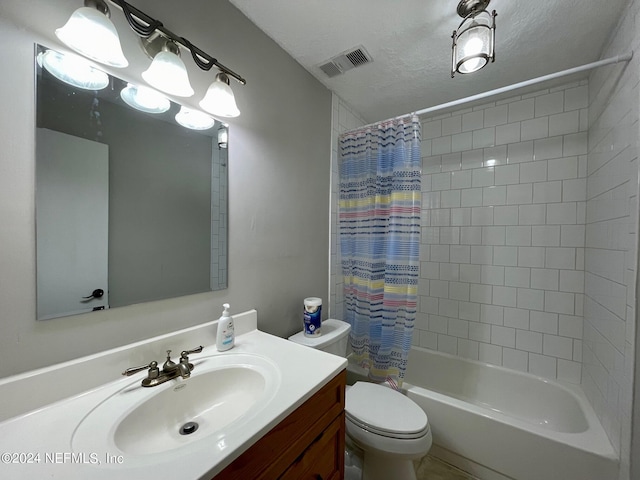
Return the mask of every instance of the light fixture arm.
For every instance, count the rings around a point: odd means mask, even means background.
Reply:
[[[148,38],[157,32],[171,41],[189,50],[196,65],[203,70],[208,71],[214,66],[224,73],[238,81],[242,85],[246,85],[246,80],[241,76],[217,61],[217,59],[211,56],[193,44],[187,39],[179,36],[169,30],[159,21],[150,16],[123,0],[108,0],[121,9],[131,28],[140,36],[144,38]],[[101,2],[102,0],[84,0]]]
[[[86,7],[90,7],[94,8],[104,15],[108,18],[110,18],[110,10],[104,0],[84,0],[84,6]]]

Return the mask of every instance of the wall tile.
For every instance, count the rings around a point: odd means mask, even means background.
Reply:
[[[521,267],[506,267],[505,270],[505,285],[513,287],[521,287],[530,288],[530,269]]]
[[[562,199],[562,182],[558,181],[552,181],[550,182],[541,182],[533,184],[533,203],[545,203],[560,202]]]
[[[451,152],[460,152],[471,149],[473,146],[473,136],[471,132],[466,132],[462,133],[451,135]]]
[[[532,311],[530,314],[530,330],[543,333],[547,333],[556,335],[558,332],[558,314],[546,312],[538,311]]]
[[[444,136],[450,135],[457,134],[462,132],[462,115],[454,115],[448,118],[442,119],[441,124],[441,135]]]
[[[564,108],[565,111],[575,110],[585,108],[588,106],[588,88],[586,85],[568,89],[565,91]]]
[[[531,246],[532,242],[532,226],[515,226],[511,227],[506,227],[506,245],[525,246]]]
[[[508,105],[501,105],[494,107],[488,108],[484,110],[484,127],[490,127],[495,126],[502,125],[507,123]]]
[[[578,175],[578,156],[568,157],[548,160],[548,180],[556,180],[575,179]]]
[[[594,343],[581,340],[597,328],[584,329],[583,312],[596,317],[627,315],[627,288],[622,298],[616,286],[625,284],[625,255],[618,256],[610,238],[629,238],[628,226],[610,230],[610,219],[629,214],[637,205],[620,186],[629,179],[629,165],[636,160],[633,155],[620,155],[620,134],[613,138],[613,126],[631,123],[612,113],[589,118],[587,82],[572,83],[436,117],[423,123],[423,200],[420,309],[425,316],[417,343],[460,355],[575,383],[596,375],[592,369],[583,369],[583,350],[588,351]],[[607,332],[603,339],[617,345],[625,345],[625,322],[617,316],[617,320],[597,325]],[[591,383],[600,390],[603,405],[617,396],[608,396],[609,385],[598,380]],[[593,359],[611,364],[610,355],[593,347]],[[589,126],[598,139],[589,153]],[[604,169],[607,164],[626,165],[626,170]],[[585,292],[608,292],[597,296],[598,303]],[[626,249],[634,240],[623,240],[619,246]],[[588,279],[584,269],[592,272]]]
[[[525,163],[520,165],[520,183],[537,182],[543,182],[547,180],[547,162],[540,161],[538,162],[531,162]]]
[[[509,327],[526,330],[529,330],[529,311],[525,309],[511,308],[504,308],[504,326]]]
[[[553,223],[551,222],[546,222],[547,209],[545,204],[539,204],[535,205],[519,205],[519,225],[542,225],[546,223]],[[558,220],[554,223],[560,223]]]
[[[529,367],[528,371],[533,374],[549,378],[556,378],[556,370],[557,366],[556,359],[551,357],[546,356],[533,353],[529,353]]]
[[[535,117],[547,116],[559,113],[563,111],[564,91],[558,91],[558,92],[547,94],[535,98]]]
[[[529,99],[513,102],[508,104],[508,123],[515,122],[530,119],[534,117],[534,107],[535,103],[534,99]]]
[[[541,333],[533,332],[526,330],[516,330],[516,347],[518,350],[522,350],[530,352],[539,353],[543,353],[543,336]]]
[[[495,145],[495,127],[491,127],[478,130],[473,130],[473,148],[491,147]]]
[[[531,161],[533,160],[534,151],[533,148],[533,141],[526,141],[518,143],[512,143],[508,145],[507,150],[508,159],[508,163],[519,163]]]
[[[494,206],[494,225],[518,225],[518,206]]]
[[[521,135],[520,123],[508,123],[508,124],[496,126],[496,145],[502,145],[515,143],[521,141]]]
[[[502,351],[503,362],[503,366],[515,370],[526,372],[528,371],[528,353],[526,352],[510,348],[503,348]]]
[[[497,166],[494,171],[495,175],[494,179],[495,185],[502,185],[515,184],[519,183],[520,171],[520,165],[516,164],[510,165]]]
[[[450,188],[455,189],[462,189],[471,187],[472,177],[472,170],[463,170],[461,171],[455,171],[451,172],[450,176],[451,180]]]
[[[483,109],[478,111],[471,112],[462,115],[462,131],[466,131],[465,132],[477,130],[484,128],[484,113]]]
[[[532,203],[533,195],[533,184],[529,183],[523,183],[525,184],[509,185],[507,187],[507,192],[506,203],[510,205],[519,205],[523,204]]]
[[[548,117],[534,118],[536,119],[526,120],[521,122],[521,141],[540,139],[547,137],[549,133],[549,121]]]
[[[551,269],[531,268],[531,288],[545,290],[558,290],[559,284],[559,270]]]
[[[556,158],[563,156],[563,137],[559,136],[555,137],[543,138],[534,141],[534,158],[536,161]],[[571,153],[564,156],[576,155],[579,153]]]
[[[516,330],[512,328],[496,325],[492,325],[491,330],[491,343],[497,345],[514,348],[515,346],[515,334]]]

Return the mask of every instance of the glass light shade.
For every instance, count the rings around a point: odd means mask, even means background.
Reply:
[[[128,62],[122,51],[118,34],[112,22],[102,13],[92,7],[81,7],[74,12],[63,27],[56,29],[55,33],[58,38],[73,50],[95,61],[114,67],[123,68],[128,66]]]
[[[150,66],[142,75],[144,79],[148,84],[157,89],[168,94],[183,97],[190,97],[195,93],[190,84],[188,76],[184,62],[175,54],[171,52],[163,50],[156,54]]]
[[[186,128],[196,130],[205,130],[214,126],[215,122],[213,118],[206,114],[197,110],[183,106],[182,106],[177,115],[176,113],[175,119],[179,124]]]
[[[88,61],[74,54],[65,54],[51,50],[37,54],[37,63],[58,79],[74,87],[86,90],[100,90],[106,88],[109,83],[108,75],[92,66]]]
[[[137,86],[129,83],[119,94],[125,103],[134,108],[141,111],[152,114],[157,114],[166,112],[170,107],[170,101],[161,94],[150,88],[145,86]]]
[[[236,117],[241,114],[236,104],[234,95],[230,86],[220,79],[218,74],[215,80],[209,87],[204,97],[199,104],[202,109],[214,115],[225,117]]]
[[[487,64],[491,56],[491,31],[489,27],[485,25],[481,25],[474,22],[469,28],[460,33],[457,40],[457,53],[456,64],[460,73],[471,73],[479,70]]]

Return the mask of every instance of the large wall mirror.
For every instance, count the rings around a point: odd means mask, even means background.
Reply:
[[[78,87],[67,83],[76,81],[68,70],[56,70],[64,60],[58,52],[36,45],[36,182],[37,318],[41,320],[227,288],[227,161],[228,155],[227,126],[197,111],[190,111],[172,102],[152,104],[147,96],[155,92],[137,92],[123,80],[97,72],[95,82]],[[193,120],[203,120],[211,124],[198,124]]]

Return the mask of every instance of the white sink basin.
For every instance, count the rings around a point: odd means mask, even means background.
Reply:
[[[72,449],[76,452],[109,452],[122,455],[129,465],[132,461],[153,462],[159,453],[164,457],[178,455],[182,449],[187,448],[195,442],[210,442],[212,449],[223,450],[226,444],[226,436],[232,435],[257,416],[275,394],[280,383],[280,373],[275,364],[265,357],[249,354],[227,353],[205,357],[192,357],[194,369],[189,379],[175,379],[155,387],[141,387],[140,382],[144,375],[101,402],[79,423],[72,437]]]

